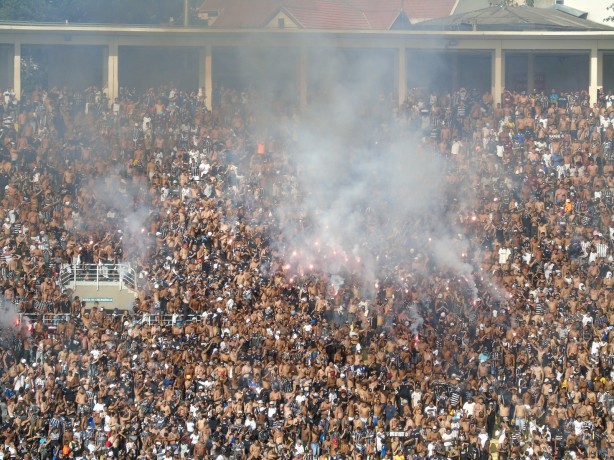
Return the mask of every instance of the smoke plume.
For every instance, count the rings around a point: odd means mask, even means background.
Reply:
[[[470,261],[464,255],[467,243],[454,237],[459,231],[455,223],[455,212],[468,206],[472,194],[463,193],[465,186],[460,182],[451,193],[446,178],[448,160],[433,151],[433,146],[425,146],[424,132],[417,127],[408,126],[405,120],[394,115],[395,99],[380,83],[386,80],[384,66],[374,66],[369,58],[354,63],[355,71],[351,80],[341,78],[347,71],[329,63],[343,60],[334,58],[337,51],[329,48],[310,61],[311,67],[323,71],[311,73],[311,87],[321,89],[311,97],[308,110],[301,115],[300,122],[287,127],[296,141],[290,154],[298,186],[302,192],[299,197],[282,199],[276,212],[282,236],[284,259],[298,271],[321,270],[330,274],[350,273],[373,291],[378,279],[385,279],[397,266],[415,258],[416,254],[409,252],[412,247],[438,266],[464,279],[475,296],[476,292]],[[446,209],[442,204],[452,192],[458,198],[457,209]]]
[[[407,310],[411,323],[409,328],[412,335],[417,336],[424,322],[424,320],[420,314],[416,305],[412,303]]]

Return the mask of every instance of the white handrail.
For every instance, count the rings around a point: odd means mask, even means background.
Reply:
[[[120,291],[126,287],[131,290],[137,291],[138,287],[136,272],[129,264],[123,263],[118,264],[67,264],[62,266],[58,279],[63,290],[71,283],[73,288],[80,282],[92,282],[96,284],[98,290],[101,282],[118,282]]]
[[[144,313],[140,323],[149,325],[154,324],[164,326],[183,325],[184,314],[160,314]],[[201,315],[189,314],[185,317],[185,324],[193,322],[197,322],[201,319]]]
[[[140,323],[150,325],[154,324],[165,327],[187,324],[193,322],[197,322],[202,319],[202,315],[190,314],[185,317],[185,323],[183,314],[156,314],[146,313],[139,320]],[[20,323],[26,318],[31,322],[40,322],[44,325],[57,327],[58,323],[70,321],[73,315],[69,313],[19,313]],[[135,316],[131,315],[132,319]]]
[[[44,325],[49,326],[57,326],[61,322],[66,322],[70,321],[71,317],[70,313],[19,313],[20,324],[23,324],[23,319],[26,318],[31,322],[40,322]]]

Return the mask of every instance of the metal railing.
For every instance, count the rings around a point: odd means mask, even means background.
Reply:
[[[118,283],[119,290],[126,288],[136,292],[138,288],[137,276],[135,270],[128,264],[74,264],[63,266],[58,279],[63,290],[72,284],[72,289],[76,286],[78,282],[84,282],[95,283],[98,290],[101,282],[110,282]]]
[[[154,314],[146,313],[139,319],[132,315],[130,317],[141,324],[152,325],[157,325],[165,327],[174,326],[179,326],[193,322],[197,322],[201,320],[201,315],[192,314],[185,316],[182,314]],[[73,315],[69,313],[19,313],[20,325],[25,319],[31,323],[37,322],[41,323],[45,326],[55,328],[59,323],[70,321]]]
[[[30,323],[37,322],[42,322],[42,324],[48,327],[57,327],[58,324],[62,322],[66,322],[70,321],[71,317],[71,313],[20,313],[19,315],[20,323],[21,325],[26,318]]]
[[[153,314],[147,313],[142,316],[140,321],[142,325],[143,324],[152,325],[152,324],[157,325],[168,327],[169,326],[179,326],[200,320],[202,316],[191,314],[186,316],[185,318],[183,314]]]

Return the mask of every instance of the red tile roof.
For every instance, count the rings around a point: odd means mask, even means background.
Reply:
[[[346,1],[334,0],[302,0],[304,1],[285,2],[284,6],[299,23],[301,27],[308,29],[357,29],[366,30],[371,28],[369,23],[363,12],[355,8]]]
[[[299,27],[307,29],[328,29],[389,30],[403,9],[406,15],[412,23],[433,18],[449,16],[452,12],[457,0],[205,0],[198,10],[203,11],[218,11],[218,16],[211,26],[215,28],[262,28],[280,10],[295,20]]]
[[[379,30],[388,30],[399,15],[401,11],[401,0],[347,0],[347,2],[357,9],[363,12],[370,24],[370,29]]]
[[[423,20],[442,17],[451,15],[457,2],[456,0],[404,0],[404,9],[407,15],[412,22],[416,22],[416,20]]]

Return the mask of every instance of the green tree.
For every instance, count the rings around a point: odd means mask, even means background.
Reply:
[[[174,18],[176,24],[181,24],[183,16],[183,0],[1,0],[0,5],[0,21],[54,22],[91,23],[136,24],[159,24],[168,23],[170,18]]]
[[[5,21],[44,21],[44,16],[43,12],[40,6],[40,1],[36,0],[5,0],[0,3],[0,20]]]

